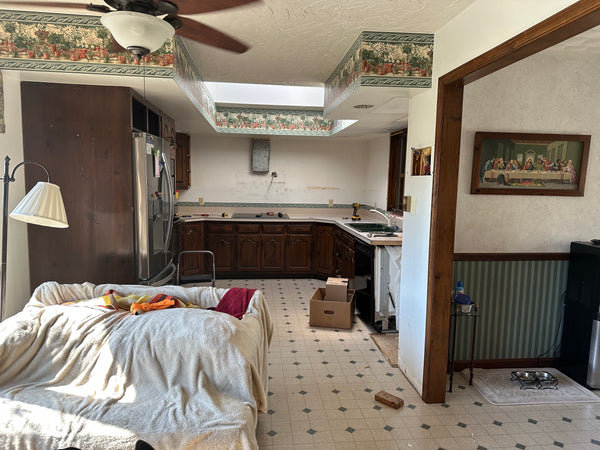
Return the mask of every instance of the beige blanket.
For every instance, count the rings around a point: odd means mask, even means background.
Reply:
[[[166,293],[204,307],[215,306],[226,290],[211,288],[154,287],[85,284],[62,285],[53,282],[41,285],[21,312],[0,324],[0,449],[57,449],[71,446],[83,449],[134,449],[136,440],[143,439],[157,449],[257,449],[255,433],[258,413],[266,411],[267,361],[272,325],[264,297],[259,290],[254,293],[245,316],[239,320],[227,314],[203,309],[187,308],[153,311],[137,316],[125,311],[111,311],[91,306],[66,306],[59,303],[101,296],[110,288],[122,295]]]

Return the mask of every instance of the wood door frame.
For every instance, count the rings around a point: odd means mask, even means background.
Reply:
[[[441,403],[445,401],[449,335],[450,303],[449,298],[452,288],[452,277],[458,178],[455,171],[459,161],[464,86],[596,26],[600,25],[600,2],[596,0],[581,0],[444,75],[438,79],[438,92],[435,145],[436,151],[433,176],[433,190],[429,255],[427,309],[422,399],[428,403]]]

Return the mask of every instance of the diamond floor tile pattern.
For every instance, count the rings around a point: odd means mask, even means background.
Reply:
[[[600,403],[586,403],[559,405],[492,406],[475,389],[456,377],[457,389],[447,394],[445,404],[426,404],[399,369],[391,367],[369,336],[373,331],[356,317],[351,330],[309,327],[309,300],[316,288],[325,286],[325,281],[310,279],[256,279],[252,280],[217,280],[217,287],[242,287],[257,288],[263,291],[271,312],[274,328],[269,357],[269,411],[258,417],[257,436],[260,449],[297,450],[322,449],[481,449],[600,449]],[[374,401],[374,394],[382,389],[404,399],[405,405],[397,410]]]

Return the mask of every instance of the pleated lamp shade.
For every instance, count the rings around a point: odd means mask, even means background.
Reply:
[[[25,222],[44,226],[60,228],[67,228],[68,224],[63,201],[59,186],[46,182],[38,182],[27,194],[16,207],[10,215],[11,218]]]

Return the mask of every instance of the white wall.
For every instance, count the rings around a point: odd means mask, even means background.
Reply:
[[[389,145],[389,136],[375,137],[369,139],[313,137],[271,137],[269,174],[250,172],[251,137],[225,135],[211,136],[191,135],[191,189],[180,193],[179,201],[197,202],[200,196],[207,202],[286,203],[316,203],[327,204],[330,198],[337,204],[358,203],[384,206],[387,195],[387,176]],[[278,177],[272,179],[271,172],[277,172]]]
[[[30,296],[28,255],[27,234],[27,224],[8,218],[7,272],[7,291],[5,308],[3,315],[7,317],[20,311]],[[4,103],[4,112],[6,128],[6,134],[0,134],[0,146],[3,150],[1,154],[3,165],[5,155],[10,157],[10,172],[18,164],[23,161],[23,155],[21,113],[20,83],[17,73],[10,71],[3,71]],[[23,166],[15,174],[15,182],[10,182],[9,193],[9,205],[8,209],[9,214],[24,195],[25,177]]]
[[[432,89],[411,99],[407,140],[408,148],[434,145],[438,77],[492,48],[574,2],[574,0],[548,0],[541,2],[537,0],[478,0],[435,34],[434,59]],[[404,214],[404,239],[402,262],[400,309],[402,313],[399,319],[399,367],[418,390],[422,393],[426,311],[427,305],[427,276],[430,227],[430,207],[432,192],[432,177],[417,177],[407,176],[405,187],[406,194],[417,199],[417,214]],[[410,152],[407,153],[408,170],[410,170]],[[435,160],[435,147],[432,154]]]
[[[600,69],[600,60],[582,54],[542,52],[469,85],[465,88],[455,247],[456,252],[568,252],[572,240],[589,240],[600,236],[598,201],[600,197],[600,144],[600,123],[597,118],[600,93],[597,83]],[[592,135],[584,197],[479,195],[469,195],[474,136],[476,131],[496,131],[587,134]]]

